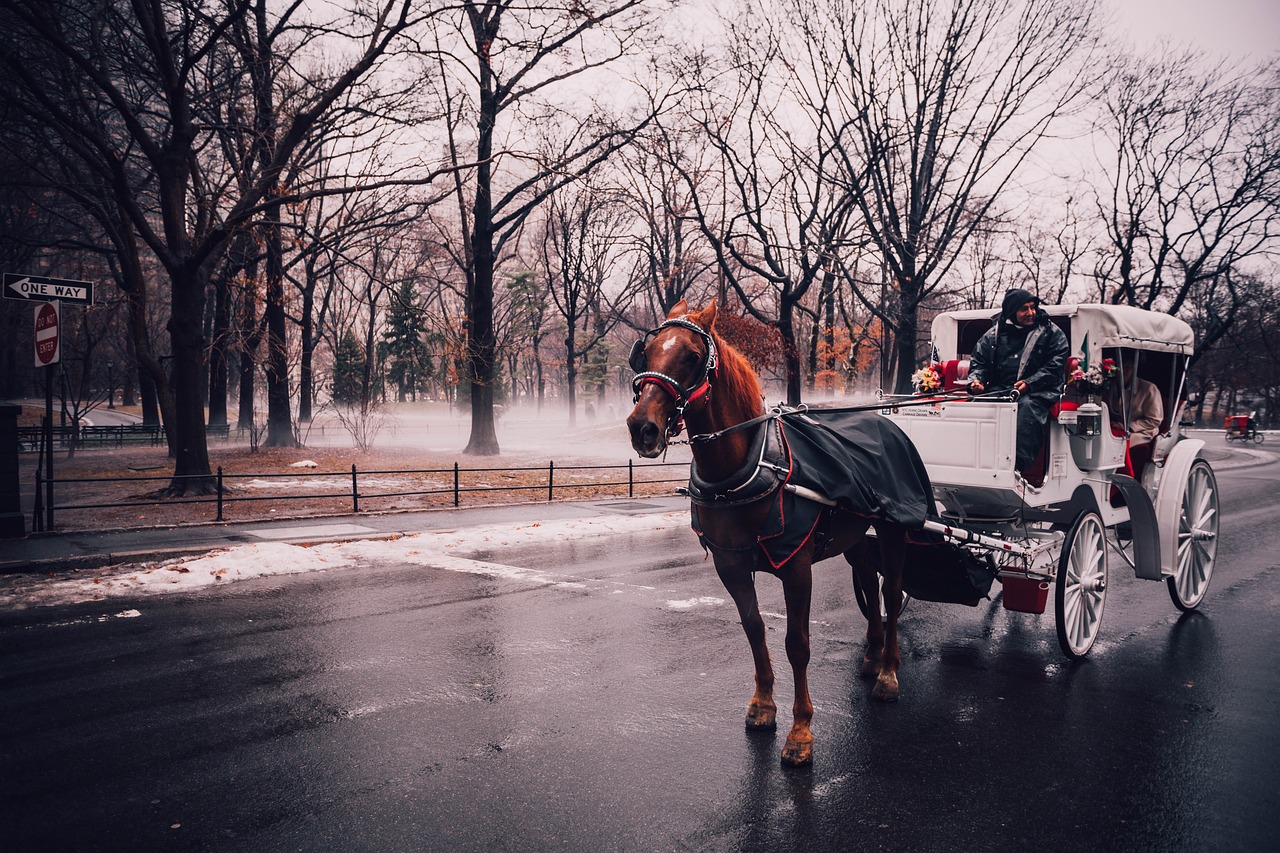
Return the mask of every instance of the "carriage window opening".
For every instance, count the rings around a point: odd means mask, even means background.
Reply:
[[[959,321],[957,328],[957,346],[956,357],[962,360],[970,358],[976,343],[991,326],[992,322],[988,317],[983,319]]]

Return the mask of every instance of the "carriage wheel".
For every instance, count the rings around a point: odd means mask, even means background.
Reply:
[[[1167,578],[1168,589],[1175,606],[1184,611],[1193,610],[1199,605],[1207,591],[1215,562],[1218,527],[1218,493],[1216,479],[1210,466],[1201,460],[1191,466],[1183,491],[1177,531],[1177,560],[1174,574]]]
[[[1071,659],[1077,659],[1087,654],[1096,640],[1105,603],[1107,583],[1107,566],[1105,529],[1097,513],[1089,512],[1078,518],[1066,538],[1059,561],[1055,592],[1057,637],[1063,653]]]

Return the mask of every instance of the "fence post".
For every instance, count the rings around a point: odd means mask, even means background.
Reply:
[[[459,464],[455,461],[453,468],[453,504],[455,508],[459,506]]]
[[[548,495],[547,499],[549,502],[553,500],[554,465],[553,459],[549,464],[548,491]]]
[[[40,449],[41,459],[37,461],[37,465],[35,473],[35,490],[32,528],[33,532],[43,532],[44,528],[43,495],[43,471],[41,462],[43,455],[43,444]]]
[[[358,494],[357,471],[357,466],[353,463],[351,466],[352,492],[353,508],[353,512],[359,513]]]
[[[628,459],[628,498],[634,498],[634,485],[633,460]]]
[[[217,497],[216,505],[217,507],[216,522],[223,522],[223,495],[224,491],[223,470],[222,466],[218,466],[217,471],[216,491]]]

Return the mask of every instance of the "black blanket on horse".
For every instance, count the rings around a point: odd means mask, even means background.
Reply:
[[[912,441],[891,421],[873,412],[779,409],[758,427],[756,441],[743,469],[734,476],[716,484],[702,480],[693,466],[688,490],[693,501],[692,526],[706,547],[717,547],[704,538],[698,516],[698,506],[724,506],[768,499],[774,506],[758,535],[758,543],[774,569],[782,565],[813,536],[821,534],[821,526],[830,508],[780,487],[787,483],[811,489],[836,502],[840,509],[860,516],[890,520],[910,530],[918,530],[926,518],[935,515],[931,483]]]

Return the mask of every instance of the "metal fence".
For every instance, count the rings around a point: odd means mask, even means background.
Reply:
[[[177,475],[116,478],[43,478],[40,469],[36,471],[36,502],[33,530],[53,529],[55,511],[201,504],[212,504],[216,522],[223,522],[225,505],[241,502],[331,499],[350,502],[350,512],[361,513],[361,500],[438,495],[450,496],[454,507],[461,506],[463,493],[532,491],[545,494],[547,502],[555,500],[557,492],[568,493],[583,489],[626,489],[626,497],[634,497],[637,485],[685,484],[687,476],[636,479],[637,466],[630,460],[625,465],[557,466],[552,460],[545,467],[462,468],[455,462],[451,468],[371,470],[361,471],[353,463],[349,471],[327,472],[225,474],[221,466],[217,467],[215,495],[200,497],[162,498],[142,500],[54,504],[45,502],[43,496],[51,493],[49,487],[80,485],[169,483],[209,479],[202,475]],[[300,494],[243,495],[231,484],[238,480],[292,480],[332,478],[340,482],[341,489]],[[445,477],[449,485],[418,489],[400,489],[392,491],[362,490],[360,479],[387,476],[404,478],[425,477]],[[488,473],[519,474],[546,474],[539,482],[514,485],[463,485],[463,476]],[[557,474],[571,477],[582,472],[603,473],[604,479],[590,479],[576,482],[556,481]],[[676,467],[687,471],[687,462],[642,464],[641,471]],[[626,479],[613,473],[626,470]]]

